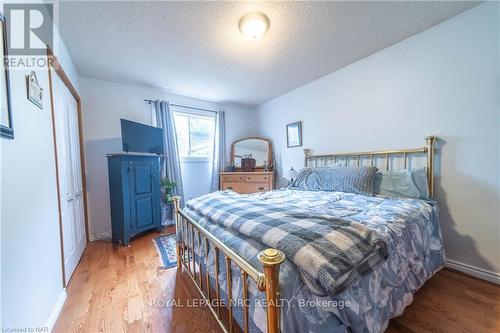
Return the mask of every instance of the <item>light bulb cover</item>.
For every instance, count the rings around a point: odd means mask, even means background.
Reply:
[[[251,39],[258,39],[262,37],[269,27],[269,19],[264,14],[260,13],[251,13],[242,17],[239,23],[239,28],[243,35]]]

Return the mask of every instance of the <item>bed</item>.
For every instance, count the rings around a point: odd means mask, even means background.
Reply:
[[[412,302],[414,293],[444,264],[444,254],[438,218],[438,206],[433,200],[410,198],[371,196],[342,192],[288,188],[275,191],[246,195],[240,195],[230,191],[216,192],[187,202],[182,211],[176,198],[176,214],[178,267],[190,276],[224,331],[265,332],[346,332],[383,332],[391,318],[401,314],[406,306]],[[305,149],[305,166],[317,167],[331,162],[361,166],[365,164],[375,165],[379,159],[384,159],[386,171],[399,165],[406,170],[412,155],[423,155],[425,159],[429,194],[433,192],[433,179],[434,137],[428,137],[426,147],[414,149],[320,155],[313,155]],[[337,235],[331,243],[327,241],[330,234]],[[394,158],[400,159],[401,163],[395,163]]]

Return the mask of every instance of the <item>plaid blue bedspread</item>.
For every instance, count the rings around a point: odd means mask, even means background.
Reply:
[[[444,264],[444,253],[438,218],[438,208],[435,203],[417,199],[386,198],[365,196],[339,192],[306,191],[289,189],[241,196],[241,198],[251,198],[274,205],[279,205],[283,202],[314,214],[323,214],[344,220],[348,220],[362,224],[382,236],[387,246],[388,258],[375,267],[373,271],[354,281],[343,290],[334,295],[318,296],[305,284],[296,265],[287,257],[280,270],[280,295],[284,301],[282,309],[282,331],[290,333],[297,332],[383,332],[389,323],[389,319],[402,313],[405,307],[412,302],[414,293]],[[184,212],[255,267],[261,269],[256,253],[270,246],[213,221],[192,209],[187,205]],[[266,308],[261,304],[266,294],[259,291],[255,283],[249,283],[248,290],[250,301],[249,313],[250,321],[250,332],[266,332]],[[233,300],[242,299],[242,279],[237,266],[233,262],[232,269]],[[215,289],[215,255],[211,246],[208,252],[208,265],[203,268],[209,270],[210,284]],[[219,282],[221,289],[221,298],[227,302],[225,265],[220,265]],[[243,327],[243,309],[239,304],[233,307],[235,320]],[[219,263],[224,261],[223,253],[219,252]],[[206,255],[201,252],[197,255]]]
[[[304,281],[315,294],[321,296],[335,294],[360,277],[369,272],[387,256],[387,247],[378,233],[364,225],[348,219],[343,219],[330,215],[326,212],[311,210],[306,207],[297,206],[293,197],[289,197],[290,200],[282,200],[278,203],[262,200],[254,196],[243,196],[231,191],[219,191],[188,201],[186,207],[223,226],[273,248],[283,251],[286,257],[296,265]]]

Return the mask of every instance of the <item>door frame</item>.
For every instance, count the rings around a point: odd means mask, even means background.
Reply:
[[[52,79],[52,73],[51,68],[55,72],[69,90],[72,95],[75,99],[77,103],[77,107],[80,151],[80,160],[82,180],[82,190],[84,210],[84,215],[86,239],[86,246],[89,241],[89,227],[88,220],[86,180],[84,147],[83,134],[83,120],[81,106],[81,99],[77,91],[66,74],[57,58],[53,53],[51,49],[47,47],[47,56],[49,85],[50,89],[52,126],[54,149],[56,177],[58,202],[59,233],[60,235],[61,254],[62,276],[63,288],[66,287],[64,260],[64,246],[62,219],[62,211],[60,197],[59,171],[58,162],[58,155],[56,135],[54,101],[54,97]]]

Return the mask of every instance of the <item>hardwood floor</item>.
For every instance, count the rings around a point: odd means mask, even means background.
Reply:
[[[208,309],[189,307],[170,307],[165,304],[168,300],[178,300],[184,301],[198,296],[197,291],[188,276],[176,275],[176,267],[166,270],[158,269],[160,261],[152,239],[159,233],[152,233],[132,241],[130,247],[117,246],[105,241],[97,241],[89,244],[67,288],[68,297],[53,332],[65,333],[75,332],[220,332],[220,328]]]
[[[68,297],[54,329],[57,333],[81,332],[222,332],[208,308],[187,307],[185,302],[199,296],[189,277],[182,273],[178,274],[176,268],[166,270],[158,269],[160,261],[152,240],[158,233],[152,233],[132,241],[130,247],[113,246],[110,242],[98,241],[89,244],[67,288]],[[448,270],[442,270],[431,279],[415,296],[415,301],[406,310],[404,315],[391,321],[387,332],[500,332],[500,286],[489,283]],[[182,306],[168,306],[165,302],[177,299]]]
[[[407,308],[402,316],[394,318],[391,322],[387,332],[470,332],[479,333],[500,332],[500,286],[447,269],[443,269],[428,281],[416,294],[413,303]]]

